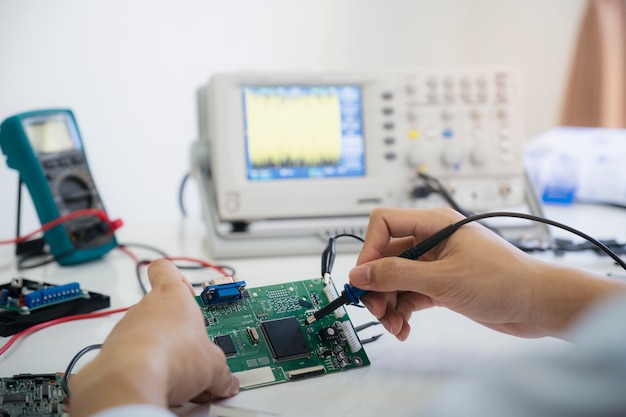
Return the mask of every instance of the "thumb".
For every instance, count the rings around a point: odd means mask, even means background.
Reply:
[[[176,285],[182,282],[191,292],[193,294],[195,294],[193,288],[189,282],[173,262],[165,259],[158,259],[149,264],[148,270],[148,276],[152,289],[165,288],[171,285]]]
[[[349,273],[349,279],[351,284],[361,289],[378,292],[405,291],[410,291],[430,296],[434,293],[440,292],[446,281],[442,269],[443,263],[439,261],[422,261],[410,260],[398,257],[385,257],[354,267]]]

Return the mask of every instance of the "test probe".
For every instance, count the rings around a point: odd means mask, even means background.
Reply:
[[[361,297],[369,291],[345,284],[340,296],[325,306],[316,311],[313,315],[309,316],[305,321],[309,325],[331,313],[338,308],[344,305],[358,305]],[[460,221],[446,227],[418,244],[398,255],[398,257],[414,260],[416,260],[435,246],[451,235],[467,222]],[[335,256],[335,241],[332,237],[322,255],[322,275],[325,281],[329,278]]]

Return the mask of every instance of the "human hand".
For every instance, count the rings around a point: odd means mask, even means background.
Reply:
[[[350,284],[362,289],[372,291],[364,296],[362,301],[381,322],[387,330],[401,340],[406,340],[410,331],[409,321],[413,312],[435,306],[442,306],[462,314],[486,326],[502,332],[525,337],[556,335],[565,330],[580,313],[597,300],[624,287],[622,283],[601,278],[588,273],[543,262],[526,254],[477,223],[470,223],[463,226],[450,237],[416,260],[406,260],[396,255],[429,237],[445,227],[462,219],[462,215],[451,209],[418,210],[412,209],[377,209],[372,211],[364,245],[357,261],[357,266],[350,271]]]
[[[207,401],[215,397],[230,397],[238,392],[239,382],[230,372],[223,352],[208,337],[201,312],[194,298],[193,288],[173,263],[165,260],[157,260],[150,265],[148,273],[152,289],[141,301],[129,309],[125,316],[119,321],[105,341],[98,356],[84,367],[72,380],[71,413],[73,417],[87,416],[113,406],[142,403],[165,407],[189,401]]]

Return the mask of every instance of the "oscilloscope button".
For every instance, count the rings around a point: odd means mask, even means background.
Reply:
[[[70,165],[70,161],[69,158],[59,158],[58,161],[58,165],[62,167],[66,167]]]
[[[388,123],[384,123],[383,126],[385,130],[393,130],[395,126],[394,123],[390,122],[386,122]]]
[[[392,115],[394,111],[393,112],[393,108],[389,107],[385,107],[384,109],[383,107],[383,114],[388,115]]]
[[[382,95],[381,95],[384,100],[391,100],[393,97],[393,93],[389,92],[383,92]]]
[[[57,165],[55,160],[46,160],[48,161],[43,161],[42,164],[45,169],[51,169],[56,168]]]
[[[225,196],[224,202],[225,208],[229,211],[233,212],[237,210],[239,207],[239,197],[237,193],[235,192],[230,192],[232,193],[227,193]]]
[[[396,140],[395,137],[387,137],[384,139],[384,143],[387,145],[391,145],[395,144]]]
[[[414,111],[411,111],[407,112],[407,119],[410,121],[416,121],[419,117],[418,113]]]
[[[385,159],[389,160],[387,161],[392,161],[396,159],[397,158],[397,154],[394,152],[389,152],[385,153]]]

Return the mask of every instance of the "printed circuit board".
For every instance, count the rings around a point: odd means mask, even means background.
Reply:
[[[207,286],[197,300],[203,312],[209,337],[225,352],[230,369],[240,379],[242,390],[290,381],[368,366],[370,362],[347,313],[342,306],[332,314],[309,325],[305,323],[307,317],[337,296],[337,292],[331,281],[326,286],[321,278],[246,289],[245,281],[227,282]]]

